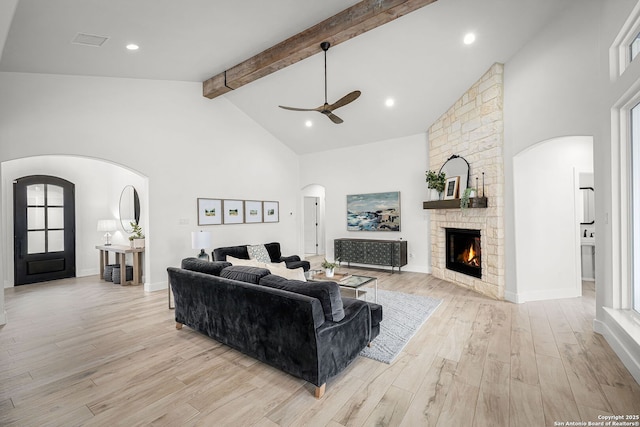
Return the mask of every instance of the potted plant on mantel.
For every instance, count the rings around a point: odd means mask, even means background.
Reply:
[[[331,278],[334,276],[335,270],[339,263],[335,262],[334,263],[330,262],[325,258],[321,265],[321,267],[325,269],[325,275],[327,278]]]
[[[442,194],[444,190],[446,181],[446,177],[444,172],[437,172],[430,170],[425,173],[426,175],[426,180],[428,188],[432,190],[430,196],[430,200],[439,200],[442,198]],[[434,191],[437,192],[437,196],[434,195]]]
[[[130,224],[132,228],[133,234],[129,236],[130,243],[132,248],[145,248],[145,237],[143,233],[142,227],[135,221],[131,221]]]

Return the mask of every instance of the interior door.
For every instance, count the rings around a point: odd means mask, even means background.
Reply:
[[[305,254],[318,254],[318,197],[304,197],[304,248]]]
[[[20,285],[70,277],[75,277],[75,205],[74,184],[61,178],[42,175],[35,175],[17,179],[14,183],[14,279],[15,285]]]

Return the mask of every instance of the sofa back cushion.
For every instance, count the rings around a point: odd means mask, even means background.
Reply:
[[[224,278],[255,284],[259,284],[260,279],[266,276],[271,274],[269,270],[264,268],[255,267],[247,266],[230,266],[222,269],[220,276]]]
[[[317,298],[321,303],[326,320],[336,322],[341,321],[345,316],[342,300],[339,288],[336,282],[305,282],[293,280],[288,280],[282,277],[271,274],[261,278],[259,282],[260,285],[284,290]]]
[[[213,254],[213,259],[216,261],[226,261],[227,254],[235,258],[246,259],[250,259],[247,249],[247,245],[243,246],[222,247],[214,249]]]
[[[192,271],[195,271],[216,276],[220,276],[221,271],[225,268],[231,266],[231,264],[227,262],[221,261],[216,261],[212,262],[192,257],[181,260],[181,268]]]
[[[267,243],[264,245],[273,263],[274,262],[279,262],[282,256],[281,251],[280,244],[277,242],[270,242],[272,243]]]

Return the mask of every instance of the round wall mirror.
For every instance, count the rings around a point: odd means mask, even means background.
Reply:
[[[469,182],[469,164],[464,158],[457,155],[452,155],[443,165],[440,170],[440,172],[444,172],[447,179],[452,177],[459,176],[459,194],[462,195],[464,191],[468,186]]]
[[[140,217],[140,204],[138,195],[136,189],[130,185],[126,185],[121,194],[119,206],[119,212],[121,224],[125,232],[129,233],[134,232],[130,222],[139,223]]]

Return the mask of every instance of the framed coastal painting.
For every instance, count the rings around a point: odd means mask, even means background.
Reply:
[[[263,219],[264,222],[279,222],[279,202],[275,201],[263,201],[263,210],[264,214]]]
[[[263,203],[260,201],[245,201],[244,205],[245,223],[259,223],[263,222]]]
[[[222,224],[222,200],[218,199],[199,198],[197,199],[198,221],[198,225],[217,225]]]
[[[384,192],[382,193],[374,193],[347,195],[347,231],[400,231],[400,192]]]
[[[223,220],[224,224],[242,224],[244,221],[244,204],[242,200],[223,200]]]

